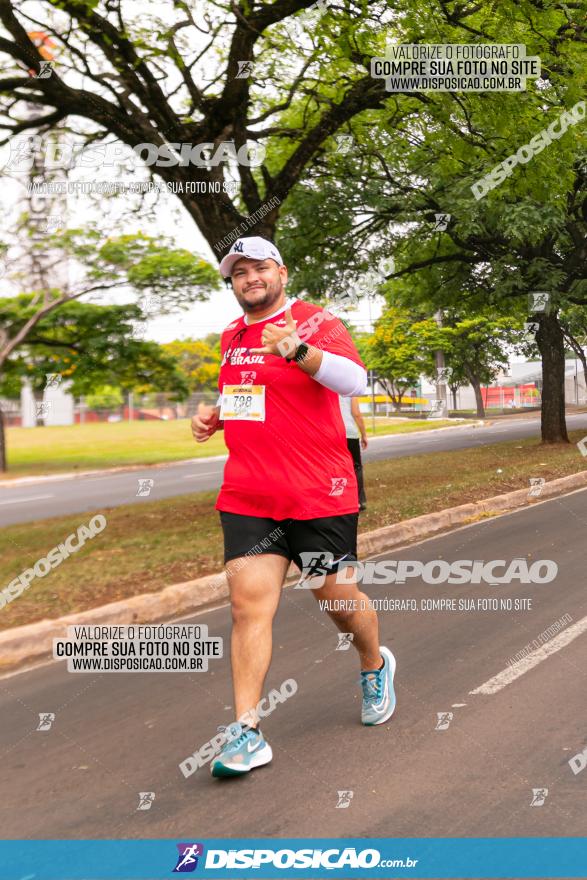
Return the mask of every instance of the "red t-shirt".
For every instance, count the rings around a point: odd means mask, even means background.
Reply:
[[[285,312],[248,326],[243,316],[225,329],[221,339],[222,363],[217,386],[221,392],[224,385],[265,385],[265,421],[224,420],[224,433],[229,455],[224,472],[224,481],[216,503],[216,510],[275,519],[308,519],[359,512],[358,491],[352,458],[349,452],[337,394],[323,386],[294,363],[272,354],[251,354],[249,349],[262,347],[261,334],[266,323],[284,326]],[[346,357],[364,367],[348,331],[340,320],[314,304],[296,300],[292,304],[292,314],[299,327],[310,318],[311,335],[301,334],[302,339],[318,348]]]

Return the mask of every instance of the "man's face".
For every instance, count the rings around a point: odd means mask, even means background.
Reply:
[[[263,311],[278,301],[282,295],[284,286],[287,281],[287,269],[283,266],[279,266],[273,259],[259,260],[247,258],[242,258],[235,263],[231,277],[233,290],[238,302],[246,313],[253,313]]]

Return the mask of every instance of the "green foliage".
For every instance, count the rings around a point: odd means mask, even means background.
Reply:
[[[42,391],[45,386],[47,373],[56,373],[71,382],[70,391],[76,396],[92,393],[97,386],[112,385],[126,390],[147,391],[169,391],[181,397],[188,393],[185,379],[177,369],[175,360],[156,343],[142,340],[133,335],[143,320],[141,309],[135,304],[107,306],[71,301],[50,312],[30,331],[25,342],[6,364],[1,389],[12,397],[19,392],[21,379],[26,376],[35,391]],[[10,325],[12,334],[18,332],[34,310],[32,295],[22,295],[13,299],[0,299],[0,326]]]
[[[189,392],[206,391],[214,392],[217,388],[217,382],[221,359],[218,334],[214,334],[212,340],[200,339],[177,340],[162,345],[163,351],[175,360],[178,370],[185,379]]]
[[[186,250],[173,247],[171,242],[165,239],[155,239],[142,233],[106,237],[92,226],[81,229],[73,229],[51,236],[49,242],[51,246],[62,253],[64,258],[70,257],[83,265],[89,285],[108,288],[114,283],[131,285],[136,291],[162,296],[161,312],[165,313],[195,302],[207,300],[211,292],[220,288],[221,283],[217,270],[201,257]]]
[[[394,403],[399,404],[401,397],[409,387],[417,385],[421,374],[430,375],[434,372],[434,349],[438,347],[436,323],[432,320],[414,321],[414,315],[390,306],[376,323],[372,336],[365,336],[360,341],[360,349],[366,368],[374,370],[380,380],[386,387]]]
[[[279,243],[292,269],[292,289],[323,295],[355,281],[382,256],[394,255],[396,275],[385,287],[388,300],[428,309],[428,314],[466,302],[482,311],[489,304],[504,316],[525,305],[525,297],[531,290],[550,290],[555,307],[574,301],[587,303],[585,196],[587,144],[584,122],[573,126],[525,164],[519,163],[507,179],[477,202],[470,186],[584,97],[585,76],[584,49],[576,35],[580,26],[577,11],[555,4],[504,2],[477,5],[465,16],[466,30],[456,22],[462,9],[452,8],[454,26],[444,16],[449,4],[431,8],[405,0],[396,7],[393,35],[397,42],[485,42],[526,44],[527,55],[540,55],[545,78],[537,85],[529,80],[523,93],[428,93],[424,95],[390,95],[384,107],[365,110],[352,119],[353,147],[347,154],[320,152],[306,171],[302,185],[290,194],[282,216]],[[447,230],[435,229],[435,214],[451,215]]]
[[[445,352],[447,365],[452,369],[451,386],[460,386],[468,383],[486,385],[493,381],[499,371],[507,366],[511,352],[520,350],[524,343],[524,334],[520,320],[513,317],[493,317],[489,315],[459,316],[453,313],[444,316],[444,326],[439,329],[439,347]]]
[[[122,405],[124,401],[124,397],[120,389],[113,386],[106,385],[96,387],[95,391],[87,395],[83,401],[88,409],[113,409]]]

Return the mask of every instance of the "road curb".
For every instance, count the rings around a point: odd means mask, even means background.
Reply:
[[[66,636],[66,626],[100,624],[104,625],[158,622],[190,614],[227,598],[229,593],[227,580],[224,571],[187,582],[168,586],[159,592],[144,594],[86,611],[14,628],[0,633],[0,671],[9,671],[52,656],[52,639]],[[529,498],[529,489],[522,489],[437,512],[424,515],[359,535],[358,548],[360,557],[368,557],[437,535],[450,529],[531,505],[587,486],[587,470],[545,483],[538,498]],[[298,576],[298,571],[292,563],[288,572],[289,578]]]

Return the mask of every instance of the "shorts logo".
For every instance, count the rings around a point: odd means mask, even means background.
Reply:
[[[326,574],[330,573],[334,555],[330,552],[317,553],[312,551],[307,551],[299,553],[302,564],[302,576],[294,588],[297,589],[316,589],[324,585]]]
[[[345,478],[331,478],[332,485],[329,494],[331,496],[338,496],[342,495],[347,484],[348,480]]]
[[[241,371],[241,385],[249,385],[255,382],[256,375],[256,371]]]
[[[199,843],[178,843],[176,845],[179,852],[177,863],[173,871],[178,873],[189,872],[193,872],[196,868],[198,864],[198,857],[203,856],[203,845]]]
[[[302,568],[302,575],[299,581],[294,585],[294,589],[318,589],[324,585],[326,576],[333,573],[335,565],[344,561],[349,554],[345,554],[334,560],[334,554],[330,552],[303,551],[299,554]],[[349,562],[348,565],[357,565],[353,562]]]

